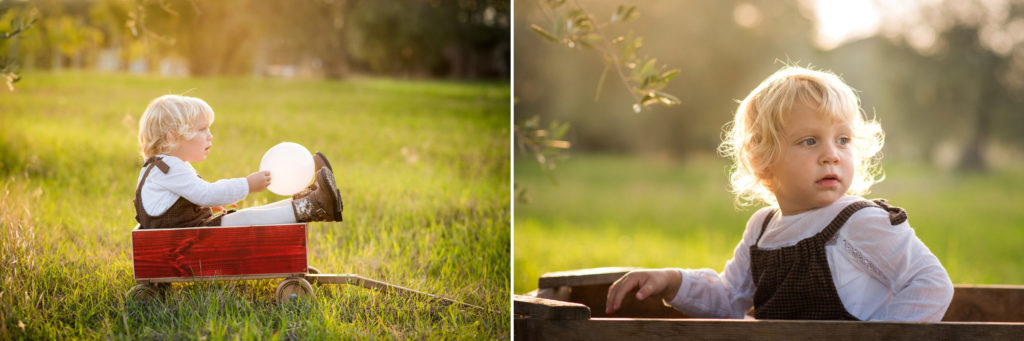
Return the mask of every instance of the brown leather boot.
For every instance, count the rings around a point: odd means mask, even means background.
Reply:
[[[304,197],[292,201],[293,210],[297,222],[326,221],[341,221],[341,199],[335,183],[333,174],[330,168],[324,167],[317,170],[315,181],[317,188]]]
[[[331,165],[327,159],[322,153],[318,151],[313,156],[315,165],[314,166],[315,172],[318,172],[320,168],[326,167],[333,172]],[[292,197],[293,201],[301,198],[316,190],[317,182],[315,181],[306,188],[295,194]]]

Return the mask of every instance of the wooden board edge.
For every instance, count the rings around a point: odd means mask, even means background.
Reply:
[[[568,320],[583,320],[590,319],[591,315],[591,309],[585,305],[574,303],[523,295],[513,295],[513,314],[530,318],[541,319]]]
[[[538,281],[538,288],[555,288],[563,286],[573,286],[603,284],[610,284],[630,271],[640,268],[632,267],[603,267],[601,268],[595,268],[552,272],[546,273],[541,276]]]
[[[517,325],[515,339],[535,340],[594,339],[659,339],[750,340],[782,339],[789,340],[850,340],[861,341],[866,339],[905,340],[965,339],[1020,339],[1024,334],[1024,323],[938,322],[934,323],[885,322],[829,321],[740,320],[692,319],[649,319],[594,318],[586,320],[557,320],[523,319]]]

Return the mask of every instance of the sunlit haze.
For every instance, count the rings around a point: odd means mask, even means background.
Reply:
[[[872,35],[880,28],[880,17],[873,1],[830,0],[816,0],[813,5],[816,18],[816,29],[815,44],[819,47],[826,50],[832,49],[847,41]]]

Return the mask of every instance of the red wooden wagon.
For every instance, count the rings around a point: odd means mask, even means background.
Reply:
[[[316,269],[308,266],[307,223],[293,224],[244,226],[197,227],[164,229],[141,229],[137,226],[132,231],[132,252],[134,276],[138,284],[129,291],[128,297],[138,300],[148,300],[162,296],[162,290],[168,286],[163,283],[198,281],[284,278],[277,287],[275,298],[280,301],[288,298],[313,295],[313,288],[305,276],[318,273]]]
[[[322,274],[315,268],[308,265],[308,223],[269,225],[196,227],[163,229],[141,229],[137,225],[132,231],[132,254],[134,278],[138,284],[128,291],[128,299],[147,300],[162,298],[169,284],[175,282],[266,279],[281,278],[275,293],[275,300],[282,302],[315,295],[312,284],[347,284],[387,292],[399,292],[418,295],[445,305],[454,304],[479,310],[485,310],[480,307],[351,274]]]
[[[657,299],[637,301],[633,295],[627,295],[620,309],[611,315],[606,315],[604,309],[609,285],[633,268],[598,268],[544,274],[539,280],[537,291],[514,297],[514,339],[522,340],[659,339],[663,338],[716,340],[795,339],[864,340],[934,340],[957,339],[1001,339],[1024,340],[1024,286],[970,285],[955,285],[953,300],[942,321],[937,323],[773,320],[695,319],[664,305]]]

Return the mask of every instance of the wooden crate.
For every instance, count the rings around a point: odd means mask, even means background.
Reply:
[[[627,295],[620,310],[611,315],[604,314],[607,290],[612,283],[633,268],[597,268],[544,274],[539,281],[539,289],[527,295],[514,297],[514,338],[518,340],[627,339],[691,338],[714,340],[779,339],[817,339],[844,340],[889,339],[923,340],[942,339],[1005,339],[1024,340],[1024,286],[998,286],[956,285],[953,300],[942,322],[935,323],[829,321],[732,320],[728,319],[694,319],[664,305],[658,300],[637,301],[632,295]]]
[[[147,283],[244,279],[281,278],[302,276],[307,273],[307,223],[294,224],[202,227],[166,229],[139,229],[137,225],[132,231],[132,252],[134,276],[139,283]]]

